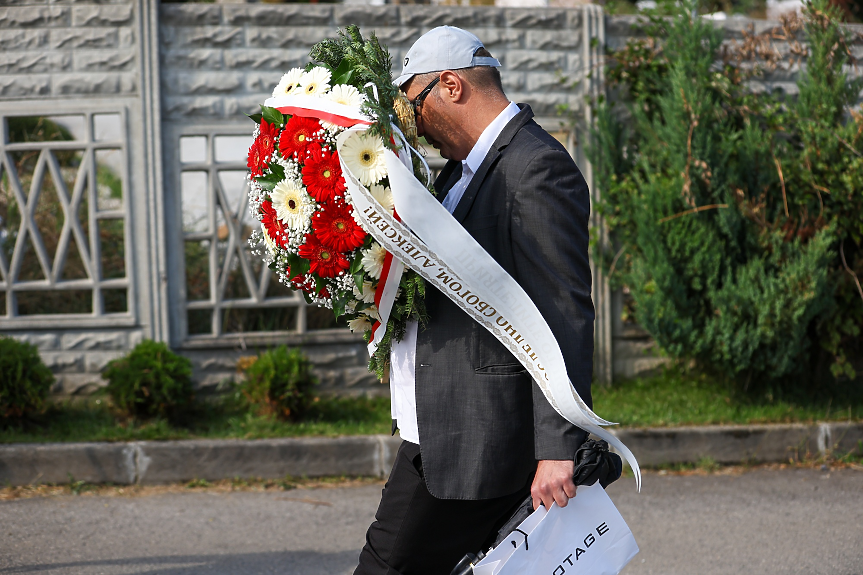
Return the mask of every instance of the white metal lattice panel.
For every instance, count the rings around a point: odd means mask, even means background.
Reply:
[[[0,115],[0,209],[5,217],[0,226],[0,288],[5,304],[0,312],[0,328],[12,329],[49,325],[53,327],[87,327],[133,325],[136,319],[134,269],[130,257],[133,247],[130,226],[130,206],[128,110],[125,106],[86,105],[80,102],[71,106],[30,104],[26,113],[9,111]],[[40,125],[54,128],[74,119],[80,120],[77,134],[66,128],[62,139],[38,139]],[[88,310],[76,309],[74,299],[89,301]],[[111,122],[111,130],[98,129],[107,119]],[[67,277],[71,266],[77,277]]]

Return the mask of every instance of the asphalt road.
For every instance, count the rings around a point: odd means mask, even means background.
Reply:
[[[0,502],[0,573],[206,575],[275,574],[350,574],[380,493],[380,484],[356,487],[294,490],[285,492],[173,493],[134,497],[58,496]],[[686,476],[647,474],[642,494],[636,494],[631,477],[609,487],[610,495],[629,524],[642,550],[623,572],[628,575],[800,574],[863,575],[863,470],[755,470],[737,475]]]

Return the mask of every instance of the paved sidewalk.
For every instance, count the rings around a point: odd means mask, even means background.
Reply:
[[[279,574],[286,575],[350,574],[380,494],[380,484],[357,487],[258,493],[188,493],[133,497],[67,496],[0,502],[0,573],[203,575]],[[608,491],[633,530],[642,550],[623,575],[734,575],[745,574],[856,575],[863,573],[863,471],[839,470],[824,472],[812,469],[771,470],[761,469],[737,475],[681,476],[646,473],[643,493],[636,495],[632,478],[625,478],[611,486]]]

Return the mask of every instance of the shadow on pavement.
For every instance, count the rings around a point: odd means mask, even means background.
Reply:
[[[237,554],[213,554],[142,557],[25,565],[0,568],[0,573],[72,573],[79,574],[112,572],[117,573],[132,573],[142,575],[185,575],[196,574],[219,575],[263,574],[298,575],[351,574],[356,565],[360,550],[328,553],[309,551],[292,551]],[[105,569],[113,566],[117,571]]]

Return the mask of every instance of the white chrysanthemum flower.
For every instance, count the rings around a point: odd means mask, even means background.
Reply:
[[[384,159],[384,147],[382,139],[378,136],[373,136],[361,134],[355,134],[346,140],[342,148],[340,156],[348,168],[360,181],[364,186],[369,186],[378,182],[387,175]]]
[[[351,85],[341,84],[337,84],[331,88],[333,89],[325,96],[330,100],[334,102],[355,108],[359,108],[363,104],[365,97],[361,94],[357,88]]]
[[[318,66],[303,74],[299,81],[302,94],[310,96],[323,96],[330,88],[329,82],[331,78],[331,72],[326,68]]]
[[[270,237],[270,236],[264,224],[261,222],[261,231],[267,248],[271,255],[275,257],[276,251],[276,245],[274,239]]]
[[[304,73],[303,69],[299,68],[293,68],[283,76],[273,91],[272,96],[274,97],[298,94],[300,92],[299,83]]]
[[[361,292],[354,283],[353,292],[356,298],[361,301],[365,303],[374,303],[375,293],[375,288],[371,281],[366,280],[363,283],[362,291]]]
[[[271,194],[272,203],[278,217],[282,221],[292,230],[305,229],[315,209],[315,204],[313,200],[298,182],[287,179],[278,183]]]
[[[352,332],[359,332],[363,333],[372,329],[372,324],[367,317],[361,315],[354,319],[348,321],[348,326]]]
[[[370,187],[369,190],[374,199],[385,209],[389,211],[392,215],[394,211],[394,201],[391,188],[375,184]]]
[[[376,242],[373,242],[370,248],[362,251],[362,260],[361,260],[363,267],[368,274],[375,279],[380,279],[381,274],[386,254],[386,250]]]
[[[363,309],[360,313],[367,315],[372,320],[380,322],[381,320],[378,309],[375,305],[370,306],[370,307]]]

